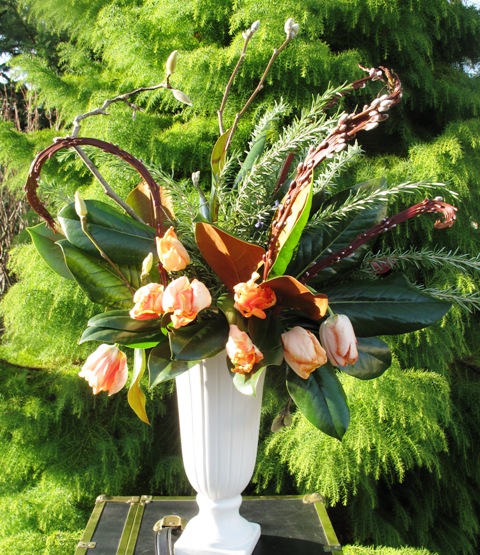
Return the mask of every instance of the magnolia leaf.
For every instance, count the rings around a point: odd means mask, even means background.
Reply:
[[[216,180],[221,173],[225,164],[226,154],[226,147],[228,139],[230,132],[230,128],[220,136],[216,142],[212,151],[211,158],[211,166],[213,175]]]
[[[390,348],[384,341],[376,337],[370,337],[368,338],[359,338],[357,346],[359,356],[357,361],[353,364],[338,368],[342,371],[359,379],[366,380],[376,378],[383,374],[391,365],[392,359]]]
[[[281,334],[283,330],[280,320],[276,317],[272,311],[267,311],[265,321],[258,318],[250,318],[248,324],[248,332],[253,343],[259,349],[264,358],[253,366],[252,373],[244,374],[233,372],[233,381],[236,388],[242,393],[247,395],[256,396],[256,391],[259,379],[263,371],[270,366],[280,367],[283,362],[283,346],[281,340]],[[233,366],[228,358],[228,364],[230,368]]]
[[[312,195],[313,181],[309,185],[300,190],[291,207],[290,213],[278,237],[278,248],[275,261],[269,272],[269,276],[273,277],[283,275],[291,260],[301,238],[302,233],[309,218],[312,201]],[[276,221],[275,216],[273,222]]]
[[[287,372],[287,388],[296,405],[307,419],[316,427],[331,437],[342,439],[349,425],[349,411],[344,391],[341,384],[336,375],[336,371],[328,364],[314,371],[306,380],[297,375],[290,367]]]
[[[99,327],[130,331],[148,331],[159,328],[160,319],[158,318],[143,320],[138,320],[131,318],[128,310],[111,310],[93,316],[88,322],[88,326],[93,327]]]
[[[155,229],[119,212],[110,206],[100,201],[84,200],[87,207],[87,229],[101,248],[114,263],[125,265],[132,265],[141,264],[150,252],[157,259],[155,240]],[[98,250],[82,229],[79,218],[75,211],[74,203],[65,206],[60,212],[58,218],[62,228],[68,240],[76,247],[97,258],[101,257]]]
[[[312,265],[334,252],[340,252],[353,243],[358,236],[380,222],[387,215],[387,208],[385,204],[379,202],[376,206],[355,212],[350,218],[342,218],[334,226],[313,232],[307,232],[303,234],[299,242],[294,258],[288,267],[286,273],[299,277],[306,273]],[[371,248],[368,243],[363,245],[347,257],[343,258],[339,261],[322,270],[314,277],[308,280],[309,284],[316,286],[341,274],[352,270],[360,265],[365,255]],[[323,206],[341,206],[351,194],[356,194],[359,190],[367,191],[385,188],[385,180],[373,180],[339,192],[326,202]]]
[[[134,354],[134,362],[132,378],[132,382],[127,395],[127,399],[130,406],[139,418],[146,424],[150,424],[146,411],[146,398],[145,394],[141,389],[139,383],[145,371],[146,363],[145,351],[142,349],[135,349]]]
[[[150,189],[148,185],[145,181],[143,181],[130,192],[125,202],[140,216],[142,220],[153,228],[156,226],[154,205],[152,199]],[[162,209],[160,216],[160,220],[163,224],[167,221],[172,222],[174,219],[174,213],[171,198],[164,189],[166,188],[159,186]]]
[[[231,235],[208,223],[198,222],[195,228],[195,236],[197,244],[204,258],[211,268],[228,288],[232,290],[235,285],[239,283],[248,281],[251,277],[252,273],[256,271],[262,262],[262,259],[265,252],[263,248],[259,246],[245,242]]]
[[[101,305],[112,308],[132,308],[133,304],[133,294],[131,290],[107,263],[102,260],[98,260],[90,256],[83,251],[75,247],[68,240],[61,240],[57,244],[62,248],[68,269],[90,300]],[[134,270],[129,271],[133,274]]]
[[[235,325],[242,331],[247,331],[247,327],[246,320],[241,314],[234,306],[235,302],[233,294],[224,294],[219,297],[217,301],[217,306],[222,312],[225,316],[229,325]]]
[[[170,380],[182,374],[195,364],[195,361],[182,361],[172,360],[171,355],[171,351],[169,342],[165,337],[165,340],[158,344],[150,353],[148,358],[149,380],[149,387],[153,388],[162,382]]]
[[[204,322],[190,325],[174,330],[169,330],[169,340],[173,360],[190,361],[197,361],[206,358],[210,358],[222,351],[225,347],[228,337],[229,327],[225,318],[223,316]]]
[[[43,222],[33,227],[26,228],[31,237],[32,241],[38,252],[51,269],[64,278],[72,280],[74,279],[65,262],[62,249],[57,244],[59,240],[65,239],[64,235],[60,233],[56,233],[52,230]]]
[[[370,337],[380,335],[395,335],[418,330],[431,325],[442,318],[449,311],[450,303],[436,298],[412,285],[403,273],[394,273],[382,279],[376,280],[355,281],[323,289],[328,296],[331,308],[335,313],[344,314],[350,318],[357,337]]]
[[[248,332],[254,344],[262,353],[264,358],[258,363],[259,367],[274,366],[280,366],[283,362],[283,346],[280,335],[284,332],[280,319],[270,310],[266,312],[266,318],[263,320],[253,317],[249,319],[248,326]]]
[[[245,395],[256,397],[256,393],[259,381],[266,368],[265,365],[259,369],[251,372],[247,374],[243,374],[236,372],[232,372],[233,376],[233,381],[234,385],[239,392]]]
[[[83,333],[79,342],[80,344],[89,341],[97,341],[109,344],[119,344],[127,346],[131,348],[150,348],[156,346],[164,337],[158,325],[156,329],[141,331],[130,331],[99,327],[88,327]]]
[[[312,293],[308,288],[291,276],[286,275],[273,278],[261,283],[260,287],[269,287],[274,291],[277,298],[277,305],[302,311],[311,318],[317,320],[323,317],[327,311],[328,303],[328,297],[324,294],[317,293],[317,294]]]

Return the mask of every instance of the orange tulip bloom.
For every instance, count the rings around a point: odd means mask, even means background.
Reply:
[[[250,280],[238,284],[234,286],[234,298],[235,302],[234,307],[245,317],[255,316],[261,319],[267,318],[264,310],[273,306],[276,302],[276,296],[273,290],[268,287],[262,287],[258,284],[254,282],[260,277],[258,273],[254,272]]]
[[[320,326],[320,339],[327,353],[328,359],[333,366],[340,367],[355,363],[358,360],[357,341],[350,319],[345,315],[336,314],[326,319]]]
[[[145,320],[159,318],[164,312],[162,305],[162,300],[164,292],[164,288],[162,285],[155,283],[150,283],[136,290],[133,298],[135,305],[130,312],[130,317],[137,320]]]
[[[260,361],[264,358],[263,355],[253,343],[247,333],[243,332],[235,325],[230,325],[229,337],[226,346],[226,351],[228,356],[234,365],[233,371],[243,374],[250,373],[256,363]]]
[[[327,362],[327,358],[326,353],[319,341],[313,333],[299,326],[296,326],[281,335],[284,351],[284,357],[288,365],[303,379],[307,379],[312,372]]]
[[[156,243],[158,256],[161,263],[165,269],[170,272],[183,270],[190,262],[190,258],[184,246],[178,239],[173,227],[170,227],[164,235],[163,237],[156,237]]]
[[[126,382],[128,377],[127,356],[114,345],[101,344],[96,351],[89,356],[78,375],[86,380],[93,389],[93,394],[97,394],[102,391],[107,391],[109,396],[113,395],[122,389]]]
[[[195,279],[190,283],[186,276],[181,276],[169,284],[164,291],[162,304],[164,312],[171,313],[171,318],[174,328],[179,328],[193,321],[201,310],[210,306],[212,299],[207,287],[202,283]]]

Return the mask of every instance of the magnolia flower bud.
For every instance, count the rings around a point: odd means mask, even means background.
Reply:
[[[86,217],[88,213],[87,207],[83,199],[77,190],[75,193],[75,202],[74,204],[77,215],[82,219]]]
[[[166,63],[166,76],[168,77],[174,73],[176,66],[177,62],[178,52],[177,50],[174,50],[169,56]]]
[[[147,276],[150,272],[152,268],[153,264],[153,254],[150,252],[147,256],[143,261],[142,266],[142,276]]]
[[[175,89],[171,89],[173,96],[179,101],[186,104],[191,106],[192,105],[192,101],[190,99],[186,94],[179,90]]]
[[[284,29],[287,36],[287,40],[295,38],[299,31],[299,26],[296,22],[295,24],[293,18],[290,18],[285,22]]]
[[[199,184],[200,176],[200,171],[198,171],[192,173],[191,177],[193,185],[197,188]]]
[[[252,34],[255,33],[258,29],[260,25],[260,20],[258,20],[251,24],[250,30]]]

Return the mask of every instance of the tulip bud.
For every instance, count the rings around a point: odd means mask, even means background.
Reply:
[[[354,364],[358,358],[357,341],[352,325],[348,317],[344,315],[334,314],[326,319],[320,326],[320,339],[327,354],[328,359],[333,366],[339,367],[343,367],[349,364]]]
[[[226,344],[226,352],[231,361],[234,366],[233,371],[243,374],[247,374],[251,372],[255,364],[264,359],[263,355],[253,343],[247,333],[240,330],[236,325],[232,324],[230,327],[228,340]]]
[[[114,345],[101,344],[96,351],[89,356],[78,375],[86,380],[93,389],[93,394],[97,394],[102,391],[107,391],[109,396],[115,394],[123,388],[128,378],[127,356]]]
[[[188,96],[183,92],[179,90],[175,89],[171,89],[173,96],[179,101],[186,104],[191,106],[192,102]]]
[[[75,200],[74,207],[75,205],[75,210],[80,219],[82,219],[86,217],[88,213],[87,207],[83,199],[77,190],[75,193]]]
[[[176,66],[177,62],[178,52],[177,50],[174,50],[169,56],[166,63],[166,76],[167,78],[174,73]]]
[[[310,373],[327,362],[327,357],[325,351],[316,337],[313,333],[299,326],[296,326],[281,335],[284,351],[284,357],[287,363],[298,375],[304,379],[308,378]]]
[[[142,272],[141,276],[143,277],[148,275],[150,272],[152,268],[153,264],[153,254],[150,252],[147,256],[143,261],[142,266]]]

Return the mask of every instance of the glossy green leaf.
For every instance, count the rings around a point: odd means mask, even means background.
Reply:
[[[68,240],[63,240],[58,242],[63,251],[68,268],[76,280],[87,295],[89,299],[104,306],[112,308],[132,308],[133,304],[133,293],[107,263],[102,260],[98,260],[88,255],[75,247]],[[134,270],[127,268],[129,277],[132,278]]]
[[[270,366],[281,366],[283,362],[283,346],[281,340],[281,335],[283,329],[279,319],[274,315],[273,311],[267,311],[267,316],[265,320],[254,318],[250,318],[248,322],[248,332],[251,339],[255,346],[259,349],[264,358],[254,366],[251,372],[247,374],[233,373],[233,381],[236,388],[242,393],[247,395],[256,396],[256,392],[258,381],[263,371]],[[231,366],[229,359],[228,361],[229,366]]]
[[[310,185],[303,188],[299,193],[293,203],[290,214],[286,221],[286,224],[280,233],[278,239],[279,247],[275,261],[269,272],[269,278],[283,275],[285,272],[297,248],[306,224],[309,218],[312,200],[313,182]]]
[[[347,430],[349,423],[349,411],[344,391],[334,369],[328,364],[316,370],[305,380],[298,376],[290,367],[287,372],[287,388],[294,402],[308,420],[316,427],[331,437],[341,439]]]
[[[150,353],[148,358],[149,380],[149,387],[152,388],[161,383],[175,378],[186,371],[195,364],[195,360],[190,362],[174,360],[171,359],[171,351],[169,342],[165,337],[165,340],[158,344]]]
[[[139,418],[146,424],[150,424],[146,411],[146,398],[145,394],[140,387],[140,381],[146,369],[146,360],[145,351],[142,349],[135,349],[134,356],[134,364],[131,384],[127,395],[127,399],[130,406]]]
[[[385,204],[379,202],[377,206],[354,213],[351,218],[343,218],[335,225],[330,228],[313,233],[309,232],[303,234],[294,257],[286,273],[299,277],[305,273],[312,264],[321,260],[332,253],[341,251],[353,243],[357,236],[379,223],[386,215],[387,211]],[[372,248],[368,243],[358,249],[351,255],[328,267],[321,271],[312,279],[308,283],[318,288],[319,285],[359,266],[365,255]],[[354,194],[359,190],[375,190],[386,187],[384,180],[376,180],[351,187],[333,196],[325,205],[342,205],[350,194]]]
[[[88,322],[88,326],[95,327],[99,327],[130,331],[151,331],[151,330],[160,328],[160,319],[158,318],[143,320],[137,320],[130,317],[129,310],[111,310],[93,316]]]
[[[248,332],[254,344],[262,353],[265,357],[259,362],[260,367],[273,366],[278,366],[282,364],[283,360],[283,345],[281,339],[281,335],[284,331],[281,323],[279,319],[272,310],[267,311],[265,320],[253,317],[249,319],[248,328]]]
[[[258,383],[263,373],[267,368],[264,366],[257,370],[248,374],[233,373],[233,381],[234,385],[239,392],[245,395],[256,397]]]
[[[226,146],[230,130],[229,129],[223,133],[217,140],[212,151],[211,158],[211,166],[213,175],[216,180],[221,173],[225,164],[226,152]]]
[[[323,289],[329,300],[329,304],[333,312],[347,315],[352,323],[357,337],[370,337],[380,335],[402,334],[424,328],[441,319],[449,311],[450,303],[438,299],[417,288],[409,282],[405,275],[401,273],[395,273],[382,279],[351,282]]]
[[[350,375],[363,380],[367,380],[379,377],[391,366],[392,358],[390,347],[383,341],[376,337],[370,337],[368,338],[359,338],[357,346],[359,355],[358,359],[354,364],[339,368],[342,371]]]
[[[217,301],[217,306],[222,312],[225,316],[229,325],[236,325],[241,330],[247,332],[247,319],[243,317],[239,311],[234,307],[235,302],[233,294],[224,294],[219,297]]]
[[[150,348],[156,346],[164,337],[158,326],[155,330],[145,331],[130,331],[99,327],[88,327],[83,333],[79,343],[90,341],[97,341],[109,344],[119,344],[127,346],[131,348]]]
[[[134,265],[141,264],[150,251],[157,259],[155,240],[155,230],[151,227],[136,221],[129,216],[123,214],[103,202],[90,200],[86,200],[85,203],[88,209],[87,220],[88,231],[113,262],[124,265]],[[66,206],[60,211],[58,218],[62,228],[68,240],[78,248],[84,250],[93,257],[100,258],[100,253],[83,231],[73,203]]]
[[[173,359],[185,361],[196,361],[214,356],[224,349],[228,338],[229,327],[225,318],[222,316],[217,318],[196,324],[186,326],[169,332],[169,339]]]
[[[72,280],[74,279],[66,264],[62,250],[57,243],[61,240],[66,238],[63,234],[53,232],[44,222],[33,227],[27,228],[27,231],[31,237],[33,243],[40,255],[50,268],[64,278]]]

